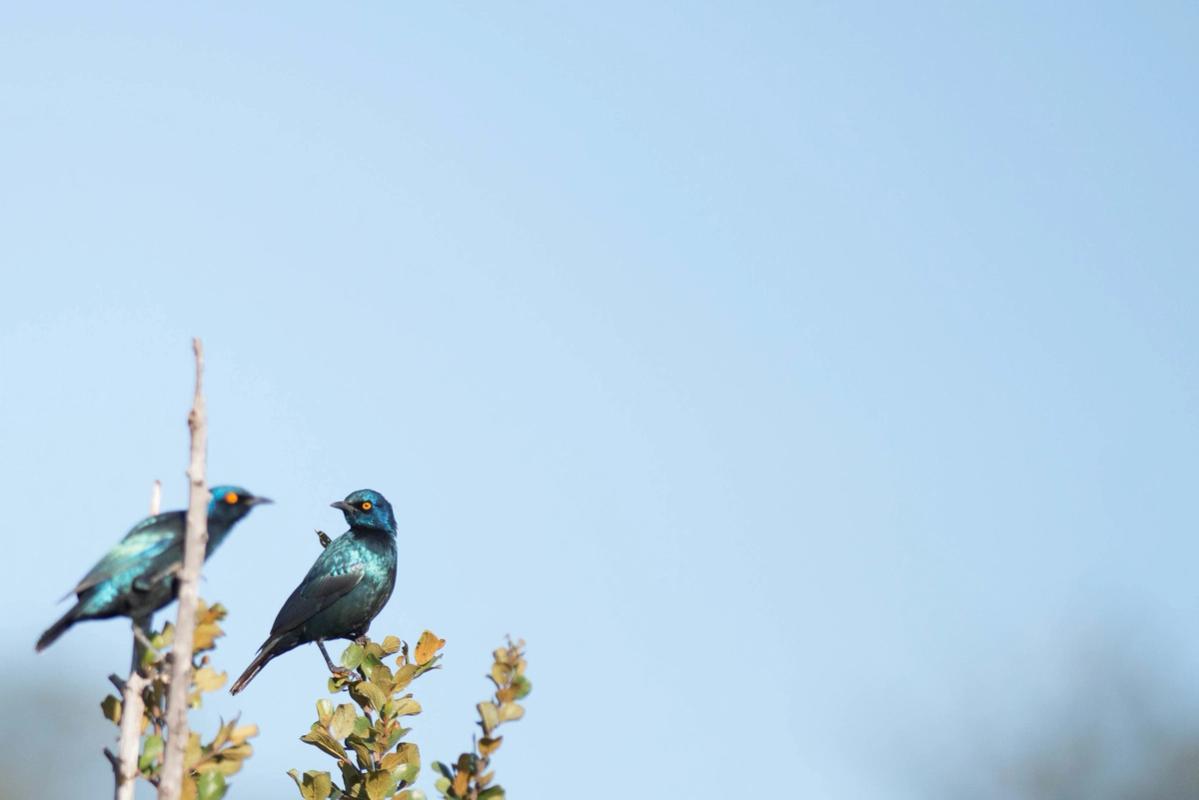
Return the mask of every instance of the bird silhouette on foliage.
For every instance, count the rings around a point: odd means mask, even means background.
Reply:
[[[171,602],[177,595],[176,575],[182,563],[186,511],[178,510],[150,516],[135,525],[118,544],[111,548],[71,591],[77,596],[75,605],[41,635],[36,645],[37,652],[45,649],[78,621],[127,616],[144,629],[153,613]],[[222,485],[213,488],[207,516],[208,537],[205,559],[217,549],[235,525],[257,505],[273,502],[267,498],[255,496],[241,487]]]
[[[355,639],[365,636],[371,622],[381,611],[392,594],[396,576],[396,523],[392,507],[380,493],[372,490],[359,490],[330,505],[343,511],[349,530],[330,542],[279,611],[268,637],[251,663],[229,690],[236,695],[273,659],[303,644],[316,642],[331,673],[343,674],[348,671],[334,665],[323,643],[330,639]]]

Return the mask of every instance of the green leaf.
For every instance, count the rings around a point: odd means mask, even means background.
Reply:
[[[197,800],[219,800],[224,797],[227,787],[224,774],[218,770],[202,773],[197,780]]]
[[[515,692],[514,699],[519,700],[524,698],[531,692],[532,686],[531,681],[523,675],[516,675],[512,680],[511,685]]]
[[[142,753],[138,761],[138,766],[139,770],[144,772],[150,768],[153,763],[163,751],[164,747],[164,743],[161,735],[152,735],[147,737],[143,746]]]
[[[340,664],[349,669],[356,669],[362,662],[365,652],[362,646],[352,642],[343,652],[340,658]]]
[[[439,761],[434,761],[431,765],[432,769],[447,779],[452,780],[453,775],[449,767],[445,764]]]
[[[478,794],[478,800],[500,800],[505,797],[505,793],[502,787],[498,785],[489,787]]]
[[[384,654],[389,655],[399,651],[401,646],[401,641],[394,635],[387,635],[381,644],[381,648]]]

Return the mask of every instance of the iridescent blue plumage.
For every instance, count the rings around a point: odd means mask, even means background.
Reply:
[[[396,523],[391,506],[381,494],[372,490],[360,490],[331,505],[343,511],[350,529],[328,544],[299,585],[286,600],[275,621],[270,634],[249,666],[231,688],[233,695],[242,690],[270,660],[302,644],[316,642],[330,668],[334,668],[323,645],[323,640],[341,638],[352,639],[365,635],[371,622],[390,598],[396,579]]]
[[[76,604],[41,636],[35,648],[41,652],[77,621],[125,616],[136,620],[148,617],[174,599],[177,590],[175,573],[181,563],[186,511],[172,511],[148,517],[134,526],[118,544],[111,548],[70,592],[78,596]],[[224,540],[234,525],[256,505],[272,502],[268,498],[257,497],[238,486],[218,486],[213,488],[208,510],[208,540],[205,557],[209,557]]]

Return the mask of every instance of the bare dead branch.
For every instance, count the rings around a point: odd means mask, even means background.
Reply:
[[[168,733],[158,795],[159,800],[180,800],[184,776],[184,758],[188,735],[188,691],[190,686],[199,577],[206,550],[208,490],[206,484],[206,410],[202,387],[203,367],[203,350],[201,341],[197,338],[193,340],[196,376],[193,404],[188,420],[191,437],[191,459],[187,473],[190,487],[182,568],[178,576],[178,612],[171,661],[171,671],[167,711]]]
[[[139,772],[137,766],[140,747],[141,722],[144,714],[143,691],[150,681],[140,670],[144,644],[144,628],[148,626],[150,621],[149,617],[132,620],[133,642],[130,672],[129,678],[122,684],[115,676],[111,678],[122,695],[122,710],[117,757],[106,749],[105,754],[113,765],[115,778],[114,800],[133,800],[136,780]],[[161,497],[161,481],[155,480],[150,505],[150,516],[160,513]]]

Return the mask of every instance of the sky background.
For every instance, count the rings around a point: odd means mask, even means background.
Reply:
[[[414,639],[427,627],[447,639],[443,670],[420,680],[414,734],[427,763],[467,747],[492,648],[508,633],[526,638],[534,692],[494,762],[510,797],[927,798],[959,764],[995,762],[1035,734],[1104,653],[1162,677],[1199,674],[1195,477],[1199,461],[1199,224],[1199,10],[1191,3],[833,4],[829,3],[471,3],[215,6],[12,4],[0,12],[0,475],[8,551],[0,595],[8,786],[102,797],[112,773],[99,751],[116,737],[96,706],[129,658],[125,623],[85,623],[36,657],[34,639],[67,605],[54,603],[146,510],[152,480],[163,479],[165,509],[184,505],[192,335],[206,343],[211,477],[276,499],[241,524],[208,565],[202,594],[231,608],[216,665],[237,675],[319,550],[312,529],[345,529],[329,502],[366,486],[389,497],[400,521],[398,589],[371,631]],[[273,662],[244,694],[211,701],[199,722],[240,713],[263,730],[230,798],[295,796],[286,768],[324,768],[324,756],[301,743],[326,677],[318,651],[305,647]],[[1169,708],[1189,710],[1197,692],[1181,680]]]

